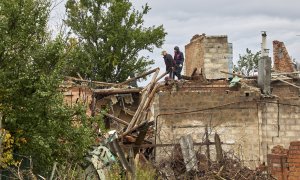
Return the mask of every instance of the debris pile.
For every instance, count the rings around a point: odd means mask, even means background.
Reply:
[[[160,165],[160,171],[163,171],[165,167],[170,166],[174,172],[174,176],[177,179],[183,179],[187,177],[196,177],[199,179],[218,179],[222,180],[229,179],[242,179],[249,180],[255,179],[260,180],[271,179],[275,179],[268,175],[266,171],[261,171],[260,169],[252,170],[244,166],[242,161],[233,156],[229,154],[225,156],[223,161],[219,163],[212,161],[208,162],[204,154],[197,153],[198,168],[197,171],[191,172],[187,174],[185,166],[182,156],[174,157],[174,159],[170,161],[164,162]]]

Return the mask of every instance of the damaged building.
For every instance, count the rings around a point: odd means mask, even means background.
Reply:
[[[184,171],[195,171],[203,173],[207,170],[210,163],[206,163],[204,168],[199,158],[208,162],[222,161],[225,156],[231,156],[237,159],[246,167],[254,169],[263,165],[267,168],[265,170],[279,179],[294,179],[298,177],[298,171],[291,170],[292,164],[287,155],[288,150],[284,151],[276,151],[276,148],[287,149],[298,145],[296,141],[300,140],[300,123],[299,118],[300,105],[299,76],[283,42],[273,41],[273,65],[266,46],[266,33],[262,32],[262,55],[259,61],[258,76],[246,77],[237,73],[232,73],[232,44],[228,43],[228,39],[226,35],[217,36],[195,35],[185,47],[185,70],[184,81],[168,80],[164,82],[158,81],[168,73],[158,76],[158,68],[118,84],[96,82],[101,89],[84,89],[88,86],[77,87],[72,86],[64,89],[67,101],[71,104],[80,100],[84,101],[89,108],[88,112],[92,115],[99,113],[103,109],[109,107],[105,120],[105,127],[116,130],[119,138],[119,145],[108,145],[113,153],[119,156],[125,169],[131,171],[125,159],[126,154],[130,154],[130,149],[133,148],[133,156],[140,153],[149,161],[154,163],[156,167],[163,164],[163,168],[159,168],[164,177],[168,176],[171,180],[179,176],[182,170],[175,173],[176,165],[165,163],[174,160],[179,148],[183,163]],[[153,73],[151,82],[144,88],[134,88],[127,85],[129,82]],[[84,82],[84,80],[71,78],[71,81]],[[222,169],[221,167],[218,176],[222,177]],[[295,154],[300,156],[298,150]]]

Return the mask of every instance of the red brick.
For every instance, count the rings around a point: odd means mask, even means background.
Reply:
[[[291,154],[300,154],[300,150],[289,150],[288,154],[290,155]]]
[[[300,149],[300,146],[291,146],[290,145],[289,150],[296,150]]]
[[[292,141],[291,143],[290,141],[290,146],[300,146],[300,141]]]
[[[282,162],[286,162],[286,159],[282,160],[284,159],[271,159],[268,161],[272,164],[280,164]]]
[[[300,167],[300,163],[294,162],[290,162],[289,164],[288,162],[288,167]]]
[[[300,163],[300,159],[290,159],[290,158],[286,161],[289,163]]]
[[[296,171],[300,170],[300,166],[289,166],[288,170],[289,168],[289,171]]]
[[[288,159],[300,159],[300,154],[289,154],[288,157]]]

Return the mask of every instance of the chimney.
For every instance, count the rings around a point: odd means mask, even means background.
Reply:
[[[258,66],[258,85],[261,89],[264,95],[271,95],[271,90],[270,86],[271,82],[271,59],[269,56],[269,49],[267,49],[267,42],[266,38],[267,36],[266,31],[262,31],[262,35],[261,52],[261,58],[259,59]]]
[[[267,56],[268,56],[269,49],[265,48],[267,47],[267,38],[266,40],[267,36],[266,31],[262,31],[262,36],[261,51],[261,55],[262,57]]]

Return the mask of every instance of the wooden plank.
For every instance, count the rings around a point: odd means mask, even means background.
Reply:
[[[150,94],[147,98],[145,104],[141,113],[137,120],[137,123],[135,124],[138,124],[144,120],[146,118],[149,111],[150,105],[152,101],[154,96],[159,88],[165,85],[160,84],[156,84],[154,88],[152,90]]]
[[[104,115],[110,118],[115,121],[127,126],[129,125],[129,123],[125,121],[110,114],[106,113]]]
[[[208,162],[207,160],[207,162],[209,167],[210,167],[211,164],[210,159],[210,146],[209,148],[210,144],[208,143],[210,143],[208,131],[208,126],[206,125],[205,129],[205,133],[206,141],[205,139],[206,147],[206,153]]]
[[[123,94],[134,93],[138,93],[143,89],[141,88],[133,88],[127,89],[117,88],[114,88],[110,89],[92,89],[93,92],[97,94],[109,95],[114,94]]]
[[[216,132],[214,139],[215,140],[216,154],[216,159],[218,163],[223,162],[223,152],[221,144],[221,141],[219,136]]]
[[[133,148],[134,156],[135,158],[135,156],[139,151],[140,147],[139,147],[143,142],[145,138],[148,131],[150,125],[148,124],[150,123],[147,123],[143,126],[142,126],[137,138],[136,137],[135,145],[138,146]]]
[[[83,82],[91,83],[96,84],[100,86],[114,86],[117,84],[113,83],[110,83],[97,81],[83,80],[82,79],[68,76],[65,76],[65,79],[76,81]]]
[[[193,139],[192,139],[191,135],[187,135],[185,136],[181,136],[180,140],[179,140],[182,153],[184,161],[187,171],[187,172],[196,171],[197,171],[198,167],[197,164],[197,160],[196,155],[194,149]]]
[[[151,123],[150,122],[146,122],[146,121],[142,123],[141,124],[136,126],[132,128],[127,131],[125,131],[122,135],[122,137],[140,128],[147,123]]]
[[[154,96],[157,91],[160,87],[165,86],[162,84],[157,84],[159,80],[163,78],[164,76],[168,74],[168,72],[166,72],[164,73],[157,78],[155,80],[153,84],[155,84],[154,88],[151,91],[150,95],[147,96],[146,101],[144,107],[142,107],[142,111],[138,117],[137,120],[136,124],[139,124],[142,120],[146,118],[150,104],[151,103]]]
[[[158,68],[151,70],[147,72],[141,74],[135,77],[129,79],[116,85],[117,86],[121,86],[129,83],[133,81],[146,76],[155,72]]]
[[[287,84],[288,84],[299,89],[300,89],[300,87],[296,85],[291,83],[279,78],[275,78],[275,79]]]
[[[132,169],[132,173],[128,174],[129,175],[128,179],[134,180],[138,179],[136,177],[136,172],[135,159],[135,155],[132,148],[129,149],[128,157],[130,166]]]
[[[128,162],[125,156],[124,152],[119,144],[117,139],[116,139],[112,141],[112,146],[113,144],[114,149],[116,152],[122,165],[125,170],[131,172],[129,173],[133,173],[133,169],[132,168]]]
[[[154,74],[151,81],[148,86],[147,89],[143,95],[142,99],[139,105],[137,110],[136,110],[135,114],[129,124],[125,132],[125,135],[129,131],[135,126],[136,122],[142,111],[145,103],[150,92],[156,80],[156,76],[157,78],[159,71],[159,67]]]
[[[192,73],[191,76],[192,77],[196,75],[197,69],[198,68],[194,68]]]
[[[168,74],[169,74],[169,72],[165,72],[162,74],[157,78],[156,78],[154,83],[156,83]]]
[[[161,79],[169,73],[167,72],[164,73],[158,77],[155,81],[155,84]],[[149,84],[139,93],[142,93],[148,88],[150,84]]]

